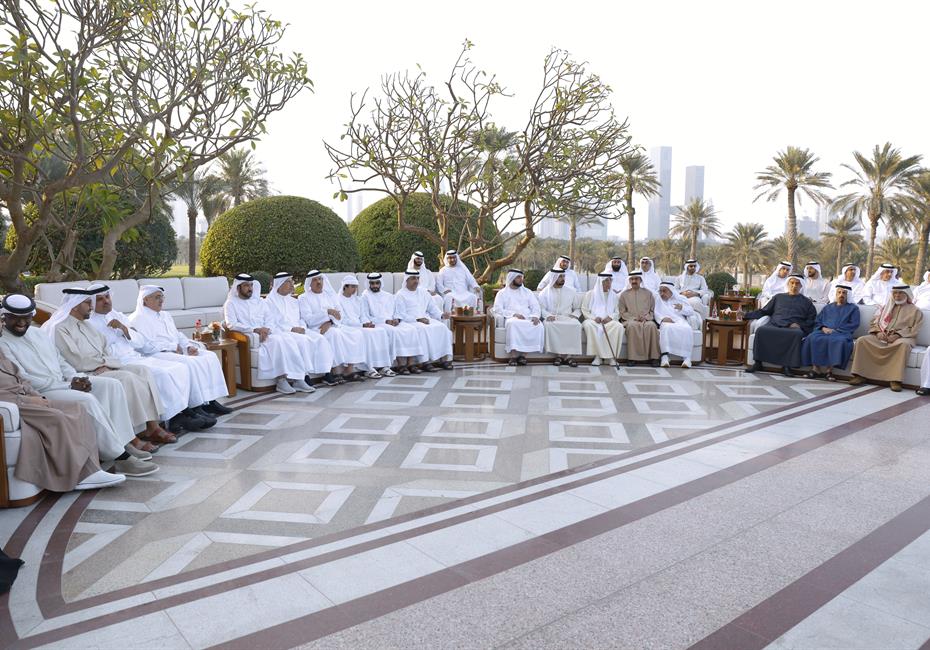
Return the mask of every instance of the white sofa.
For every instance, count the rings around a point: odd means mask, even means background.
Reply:
[[[32,484],[21,481],[13,476],[20,448],[21,436],[21,428],[19,411],[16,404],[8,402],[0,402],[0,418],[2,418],[3,434],[0,444],[0,450],[5,461],[5,472],[0,478],[0,507],[11,507],[28,505],[38,499],[42,493],[42,489]]]
[[[918,333],[916,345],[912,349],[907,359],[903,381],[904,385],[916,387],[920,385],[920,368],[927,348],[930,344],[930,310],[923,310],[923,321],[921,329]],[[860,325],[854,333],[855,338],[868,334],[869,326],[878,307],[870,305],[859,305],[860,315]],[[749,365],[754,362],[753,349],[756,328],[767,322],[767,318],[752,321],[750,328],[748,360]],[[852,362],[850,359],[850,364],[845,369],[837,369],[835,374],[842,376],[847,376],[851,374],[849,368]],[[821,304],[817,306],[818,313],[822,308]]]

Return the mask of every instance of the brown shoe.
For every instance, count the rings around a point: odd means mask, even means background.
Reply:
[[[848,384],[856,386],[861,385],[865,383],[865,380],[862,376],[854,375],[848,380]]]
[[[901,392],[902,388],[902,383],[897,381],[891,381],[890,384],[890,389],[894,392]]]

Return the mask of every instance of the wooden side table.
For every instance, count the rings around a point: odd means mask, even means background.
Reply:
[[[750,321],[742,320],[729,320],[705,319],[703,326],[703,361],[710,365],[733,366],[747,364],[747,359]]]
[[[199,341],[210,351],[219,351],[221,355],[224,377],[226,382],[229,397],[235,396],[237,392],[236,381],[236,355],[238,351],[238,345],[237,341],[230,339],[222,338],[218,341],[213,341],[211,336],[211,338]],[[244,372],[248,372],[247,368]]]
[[[455,315],[451,316],[453,336],[453,359],[468,362],[480,359],[484,359],[487,353],[487,317],[483,313],[471,316],[461,316]]]

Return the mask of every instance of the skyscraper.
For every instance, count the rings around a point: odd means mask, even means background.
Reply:
[[[668,146],[654,147],[650,152],[650,158],[661,186],[658,195],[651,198],[649,202],[647,234],[647,238],[651,240],[668,238],[670,218],[671,163],[672,149]]]
[[[688,204],[694,199],[704,199],[704,166],[687,166],[685,169],[685,192],[684,203]]]

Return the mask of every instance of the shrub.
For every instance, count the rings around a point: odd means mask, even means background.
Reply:
[[[349,229],[357,243],[360,260],[360,270],[365,272],[378,271],[383,272],[405,270],[413,251],[424,252],[427,266],[436,271],[441,250],[439,246],[416,234],[397,230],[396,203],[389,197],[380,200],[361,211],[351,223]],[[405,222],[439,232],[429,193],[416,193],[409,196],[405,209]],[[461,232],[459,220],[451,220],[449,237],[450,246],[455,247]],[[497,234],[496,226],[490,220],[485,227],[485,237],[492,240]],[[495,258],[500,257],[504,252],[498,248],[491,254]],[[470,206],[470,213],[477,217],[477,208]],[[468,266],[475,270],[474,262],[468,259]],[[443,197],[444,201],[451,202],[450,197]],[[479,259],[479,265],[487,261]]]
[[[256,269],[273,274],[283,270],[301,278],[312,268],[337,268],[342,271],[353,271],[357,268],[358,255],[355,243],[343,221],[330,209],[315,201],[297,196],[274,196],[250,201],[233,208],[216,218],[207,233],[200,252],[200,259],[205,276],[224,275],[229,277],[249,269]]]
[[[709,289],[713,291],[716,296],[722,295],[731,287],[736,283],[736,279],[730,274],[726,272],[716,272],[708,275],[705,278]]]
[[[262,294],[266,294],[270,291],[273,280],[273,276],[269,273],[265,271],[257,270],[259,271],[253,271],[249,273],[260,285]]]

